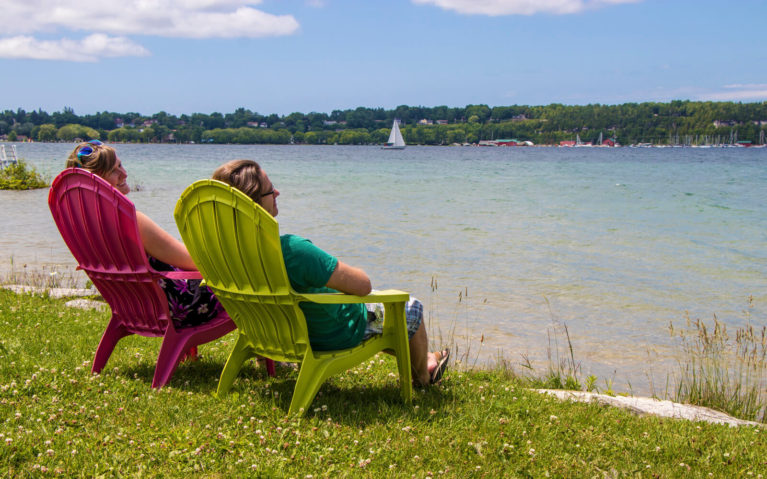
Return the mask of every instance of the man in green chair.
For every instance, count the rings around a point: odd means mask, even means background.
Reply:
[[[367,274],[361,269],[346,264],[317,247],[307,239],[294,235],[287,234],[279,236],[286,269],[291,286],[299,293],[314,293],[339,292],[361,296],[371,293],[371,283]],[[305,316],[312,348],[318,351],[338,350],[353,347],[374,334],[381,333],[383,307],[373,304],[328,304],[300,303]],[[447,366],[449,355],[449,349],[438,352],[429,352],[426,330],[423,324],[423,305],[416,299],[412,298],[407,302],[406,313],[410,354],[414,383],[423,386],[439,382]],[[280,194],[261,167],[256,162],[249,160],[233,160],[217,168],[212,178],[226,183],[246,194],[274,217],[278,215],[277,198]]]

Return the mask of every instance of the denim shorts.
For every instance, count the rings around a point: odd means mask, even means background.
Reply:
[[[376,334],[381,334],[383,329],[384,307],[383,303],[370,303],[365,305],[368,312],[368,322],[365,333],[364,339],[367,339]],[[408,334],[410,340],[423,322],[423,304],[417,299],[411,297],[407,303],[405,309]]]

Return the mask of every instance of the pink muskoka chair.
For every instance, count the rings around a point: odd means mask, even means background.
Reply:
[[[202,279],[197,271],[159,272],[150,266],[139,235],[135,207],[129,199],[100,177],[83,169],[68,168],[56,177],[50,189],[48,203],[56,225],[72,254],[111,308],[112,316],[99,344],[91,371],[96,374],[102,370],[120,339],[131,334],[152,337],[164,337],[157,361],[152,386],[159,389],[168,382],[180,361],[186,356],[196,356],[196,346],[216,339],[235,329],[235,325],[224,311],[208,323],[180,329],[174,327],[165,294],[158,284],[159,279]],[[266,364],[273,376],[273,364]]]

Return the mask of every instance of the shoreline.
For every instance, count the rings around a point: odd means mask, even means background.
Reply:
[[[530,145],[520,144],[515,145],[503,144],[483,144],[479,142],[463,144],[409,144],[405,147],[451,147],[504,148],[535,148],[596,149],[653,148],[678,148],[715,149],[719,148],[736,149],[760,149],[767,148],[767,144],[705,144],[701,145],[649,143],[622,145],[572,145],[550,144],[534,144]],[[231,143],[193,142],[135,142],[109,141],[108,144],[121,145],[149,145],[160,146],[164,145],[173,146],[264,146],[273,147],[277,146],[284,147],[363,147],[380,148],[382,144],[376,143],[357,144],[299,143]],[[15,144],[58,144],[77,145],[77,142],[61,141],[11,141],[0,139],[0,143]]]

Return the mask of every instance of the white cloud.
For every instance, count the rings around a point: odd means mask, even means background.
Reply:
[[[293,34],[298,30],[299,24],[292,15],[275,15],[250,7],[261,3],[260,0],[3,0],[3,29],[6,34],[26,34],[38,32],[52,33],[61,30],[95,32],[116,35],[145,35],[184,38],[250,38]]]
[[[93,61],[99,58],[121,56],[142,56],[150,54],[145,48],[125,37],[137,35],[182,38],[253,38],[294,34],[300,26],[292,15],[273,15],[254,8],[262,0],[3,0],[3,33],[9,37],[0,37],[0,57],[79,61]],[[80,40],[62,38],[55,40],[41,40],[29,35],[42,33],[51,36],[60,32],[72,32],[90,35]]]
[[[80,40],[62,39],[54,41],[41,41],[29,36],[18,36],[7,38],[0,38],[0,58],[20,59],[59,60],[82,62],[94,62],[105,57],[140,56],[146,56],[150,53],[143,47],[124,37],[112,37],[102,34],[93,34]]]
[[[760,89],[767,89],[767,84],[730,84],[728,85],[724,85],[724,88],[729,89],[751,89],[755,88]]]
[[[712,92],[703,93],[698,96],[698,100],[717,101],[767,101],[767,84],[732,84],[723,86],[723,90]]]
[[[539,13],[560,14],[571,14],[615,4],[636,3],[643,0],[411,0],[417,4],[431,4],[446,10],[452,10],[462,14],[472,14],[492,16],[513,15],[531,15]]]

